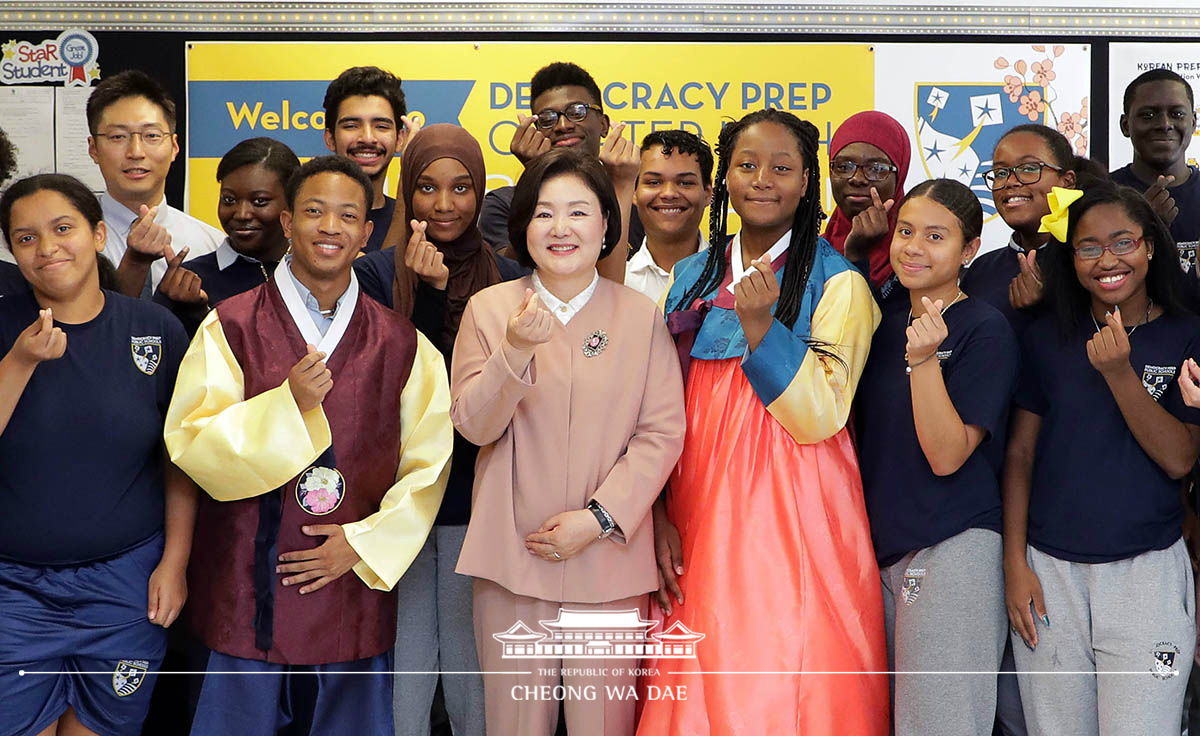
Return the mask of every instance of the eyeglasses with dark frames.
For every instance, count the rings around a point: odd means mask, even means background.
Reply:
[[[565,117],[569,121],[578,123],[586,119],[590,111],[603,112],[601,106],[580,102],[569,103],[563,110],[546,109],[539,111],[535,114],[535,124],[537,128],[545,130],[553,128],[558,124],[560,117]]]
[[[831,163],[831,174],[839,178],[848,179],[853,177],[856,171],[861,169],[866,179],[871,182],[880,182],[886,179],[889,174],[899,171],[897,166],[877,161],[860,164],[851,160],[835,159]]]
[[[1057,172],[1061,172],[1062,168],[1042,162],[1029,162],[1010,167],[998,167],[982,173],[981,176],[988,188],[994,191],[1008,186],[1014,178],[1020,184],[1035,184],[1042,178],[1044,168],[1049,168]]]

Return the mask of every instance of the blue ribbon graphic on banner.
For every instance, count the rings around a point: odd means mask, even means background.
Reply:
[[[329,153],[323,142],[324,120],[323,99],[329,80],[313,81],[193,81],[188,84],[189,155],[198,158],[219,158],[238,142],[252,137],[267,136],[285,143],[301,158]],[[452,80],[406,80],[403,84],[408,110],[422,112],[426,124],[441,123],[459,124],[459,115],[474,86],[474,81]]]

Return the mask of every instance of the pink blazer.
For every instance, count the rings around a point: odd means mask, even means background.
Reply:
[[[533,360],[522,375],[514,374],[500,349],[509,317],[532,285],[529,277],[488,287],[471,298],[464,313],[454,350],[451,374],[452,420],[462,435],[482,448],[477,459],[471,519],[456,572],[494,581],[515,594],[551,601],[599,603],[632,596],[658,589],[650,509],[680,455],[685,429],[683,386],[677,355],[660,311],[649,299],[633,290],[601,278],[590,301],[566,326],[555,320],[553,338],[536,348]],[[593,543],[578,555],[563,562],[547,562],[528,554],[523,540],[556,513],[584,508],[592,497],[606,508],[624,533],[624,543],[614,536]],[[607,345],[589,357],[584,348],[607,338]]]

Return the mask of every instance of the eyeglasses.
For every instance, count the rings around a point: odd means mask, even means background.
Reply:
[[[849,179],[853,177],[856,171],[862,170],[866,179],[872,182],[879,182],[885,180],[889,174],[899,170],[896,166],[877,161],[863,164],[848,160],[835,159],[831,164],[831,173],[839,178]]]
[[[1043,169],[1048,168],[1060,173],[1062,168],[1041,162],[1031,162],[1012,167],[1000,167],[984,172],[981,176],[988,188],[993,191],[1009,185],[1010,177],[1014,177],[1019,184],[1031,184],[1039,182],[1043,174]]]
[[[535,114],[535,126],[541,129],[551,129],[558,124],[560,117],[566,117],[568,121],[579,123],[585,120],[589,112],[593,110],[600,114],[604,111],[598,105],[576,102],[567,105],[562,111],[550,109],[541,110]]]
[[[1109,244],[1099,245],[1088,245],[1074,249],[1075,256],[1082,260],[1096,260],[1100,258],[1105,250],[1116,256],[1128,255],[1138,249],[1144,240],[1144,235],[1135,239],[1131,238],[1122,238]]]
[[[156,147],[162,144],[170,135],[156,129],[148,129],[143,131],[130,131],[118,130],[107,133],[98,133],[98,137],[105,139],[111,145],[115,147],[122,147],[130,145],[134,136],[140,137],[143,145],[149,147]]]

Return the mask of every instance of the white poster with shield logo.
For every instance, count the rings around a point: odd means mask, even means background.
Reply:
[[[1153,69],[1164,68],[1175,72],[1184,78],[1195,90],[1200,88],[1200,43],[1112,43],[1109,48],[1109,107],[1110,111],[1109,130],[1109,169],[1114,170],[1130,163],[1134,157],[1131,142],[1121,132],[1119,118],[1123,111],[1124,90],[1138,75]],[[1196,142],[1197,131],[1188,150],[1188,162],[1195,167],[1200,157],[1200,143]]]
[[[909,132],[912,154],[905,188],[910,188],[928,178],[951,178],[963,182],[977,194],[984,212],[983,252],[1007,245],[1011,231],[999,216],[981,175],[991,168],[992,151],[1004,132],[1020,124],[1039,123],[1054,127],[1066,136],[1078,154],[1086,155],[1089,149],[1090,46],[1083,44],[880,44],[875,46],[875,107],[897,119]]]

